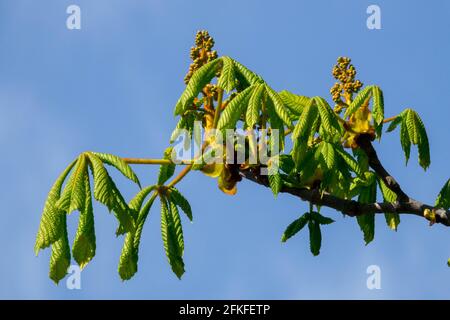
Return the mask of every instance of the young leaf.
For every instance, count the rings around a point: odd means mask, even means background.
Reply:
[[[72,248],[72,253],[75,260],[77,262],[81,269],[90,262],[95,255],[96,249],[96,242],[92,201],[91,191],[90,187],[89,176],[86,174],[84,179],[86,196],[85,197],[85,202],[83,209],[80,213],[79,221],[77,230]]]
[[[399,124],[401,124],[403,120],[402,117],[401,113],[400,115],[396,116],[395,118],[390,124],[386,132],[391,132],[395,130]]]
[[[193,219],[192,210],[190,205],[187,199],[174,187],[173,186],[170,190],[170,200],[175,204],[182,209],[182,210],[186,215],[191,222]]]
[[[118,271],[122,280],[128,280],[138,271],[138,257],[140,241],[143,228],[145,222],[151,207],[157,195],[152,196],[142,208],[143,201],[148,194],[155,189],[155,186],[150,186],[143,189],[130,201],[129,206],[131,209],[139,213],[138,214],[136,225],[136,230],[126,233],[124,242],[119,262]]]
[[[121,158],[111,154],[101,153],[94,152],[93,154],[102,160],[102,162],[112,166],[116,168],[118,170],[127,178],[134,182],[140,187],[141,187],[139,180],[137,176],[129,165]]]
[[[236,74],[238,74],[244,78],[246,82],[250,85],[253,85],[262,81],[262,78],[235,60],[233,60],[234,65]]]
[[[345,118],[349,117],[361,107],[365,101],[371,97],[372,93],[372,86],[368,86],[366,87],[360,91],[355,98],[350,104],[347,109],[344,116]]]
[[[389,202],[393,202],[397,200],[397,196],[393,191],[389,189],[383,181],[384,180],[378,179],[378,183],[383,196],[384,201]],[[400,222],[400,217],[398,213],[385,213],[385,219],[387,224],[389,228],[396,231],[398,226]]]
[[[261,108],[262,100],[264,95],[264,91],[265,89],[264,84],[256,84],[256,87],[252,92],[251,96],[249,100],[248,108],[246,112],[246,122],[249,129],[253,128],[255,124],[257,124],[259,120],[259,113]]]
[[[182,257],[184,245],[182,239],[182,234],[181,225],[180,221],[174,218],[173,206],[163,197],[161,197],[161,228],[162,238],[167,258],[170,265],[173,271],[179,279],[184,273],[184,263]]]
[[[67,231],[66,215],[65,214],[61,216],[61,226],[62,232],[59,239],[51,245],[51,252],[49,273],[49,277],[58,285],[59,281],[65,277],[71,261],[70,249],[68,240]]]
[[[205,86],[215,77],[222,60],[219,58],[211,61],[202,66],[197,70],[194,73],[181,96],[175,108],[175,115],[179,115],[183,113],[186,109],[198,95]]]
[[[164,164],[160,166],[157,185],[163,185],[166,181],[172,177],[175,171],[176,165],[173,163],[169,164]],[[173,147],[169,147],[164,151],[164,155],[163,158],[166,159],[171,159],[171,155],[172,153]]]
[[[233,60],[230,57],[226,56],[221,57],[223,64],[219,80],[218,81],[218,86],[223,89],[228,93],[234,89],[236,84],[234,66]]]
[[[402,123],[401,127],[400,134],[401,145],[405,155],[406,166],[409,160],[411,147],[411,140],[408,131],[406,121],[406,115],[402,117]]]
[[[363,176],[363,171],[356,160],[348,153],[342,148],[335,147],[336,154],[337,153],[338,153],[342,160],[347,164],[348,168],[352,170],[354,172],[359,176]]]
[[[320,151],[320,156],[327,169],[330,170],[336,169],[335,167],[336,163],[335,158],[335,153],[333,145],[327,142],[323,141],[321,141],[319,149],[318,147],[318,151]]]
[[[236,124],[243,112],[245,112],[246,108],[248,102],[252,92],[255,90],[256,86],[250,86],[233,98],[224,110],[220,116],[217,127],[219,129],[233,129],[236,125]]]
[[[341,136],[341,128],[334,112],[326,101],[326,100],[320,97],[314,97],[313,99],[318,108],[319,113],[322,125],[326,132],[334,136]]]
[[[268,95],[271,100],[272,100],[275,111],[279,117],[287,127],[291,127],[292,126],[292,122],[282,100],[276,91],[275,91],[270,87],[266,84],[265,83],[265,88]]]
[[[321,225],[327,225],[332,223],[335,222],[334,220],[328,217],[326,217],[317,212],[314,212],[314,210],[311,214],[311,218],[317,222]]]
[[[56,207],[56,203],[60,197],[62,186],[64,181],[74,166],[77,161],[73,161],[62,173],[55,182],[49,192],[45,203],[38,230],[35,243],[35,253],[38,254],[39,250],[47,247],[59,239],[63,233],[64,228],[63,223],[62,216],[65,216],[65,213]]]
[[[321,234],[320,225],[317,221],[311,219],[308,223],[309,233],[310,243],[310,247],[311,253],[315,256],[319,255],[320,251],[322,238]]]
[[[282,187],[282,183],[281,176],[278,171],[277,173],[269,174],[268,176],[269,184],[272,191],[275,197],[277,196],[280,191]]]
[[[318,116],[318,111],[316,105],[311,103],[306,107],[304,109],[296,125],[292,134],[292,138],[294,142],[300,138],[304,138],[309,137],[311,132],[315,121]]]
[[[285,242],[290,238],[296,234],[306,225],[309,220],[309,213],[305,213],[299,218],[292,222],[286,229],[283,234],[281,242]]]
[[[134,229],[134,223],[131,212],[122,196],[120,192],[104,167],[102,161],[92,153],[87,153],[90,163],[90,167],[92,171],[94,179],[94,198],[98,201],[106,206],[109,210],[114,212],[119,222],[119,228],[117,232],[119,235]]]
[[[383,122],[384,118],[384,99],[382,90],[377,86],[372,86],[373,103],[373,107],[372,114],[374,120],[376,132],[377,132],[377,138],[381,138]]]
[[[443,208],[447,210],[450,208],[450,178],[445,184],[441,190],[436,200],[435,205],[435,206],[439,208]]]
[[[294,115],[298,116],[302,113],[304,108],[308,106],[311,102],[311,100],[309,97],[297,95],[285,90],[279,92],[279,95],[284,104]]]
[[[360,228],[364,235],[364,240],[366,245],[370,243],[374,239],[375,229],[375,214],[365,214],[357,216],[357,221],[360,227]],[[376,181],[373,181],[373,183],[366,187],[362,187],[360,193],[358,197],[358,202],[365,203],[371,203],[376,201],[376,194],[377,188]]]
[[[77,162],[69,180],[64,189],[62,193],[61,197],[56,204],[56,206],[67,213],[77,210],[82,211],[84,207],[86,193],[85,188],[85,176],[88,174],[87,169],[87,165],[86,156],[83,154],[78,157]]]

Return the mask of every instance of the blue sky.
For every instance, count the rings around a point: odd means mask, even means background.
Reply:
[[[329,96],[328,92],[333,82],[330,72],[337,56],[350,56],[358,71],[358,77],[366,84],[378,84],[384,91],[387,116],[395,115],[408,106],[417,110],[426,124],[431,143],[432,165],[426,173],[419,167],[415,150],[406,168],[397,133],[386,134],[381,144],[374,144],[385,164],[411,196],[431,204],[449,175],[450,66],[449,61],[450,2],[446,1],[293,1],[173,1],[99,0],[45,1],[5,0],[0,2],[0,135],[2,179],[0,186],[1,215],[0,232],[0,298],[46,298],[50,299],[131,298],[143,299],[186,298],[222,299],[233,298],[257,299],[362,298],[450,298],[450,269],[445,265],[450,253],[449,230],[441,226],[428,227],[425,220],[415,217],[403,217],[398,232],[389,231],[382,217],[377,218],[376,239],[366,247],[356,221],[331,210],[322,211],[338,222],[325,227],[321,255],[315,258],[309,253],[307,233],[301,233],[283,245],[279,240],[285,227],[307,209],[308,205],[283,194],[275,201],[270,191],[247,182],[240,183],[238,194],[233,197],[222,194],[212,180],[198,173],[190,175],[179,187],[189,199],[194,210],[194,223],[184,223],[187,271],[181,282],[172,274],[165,258],[160,237],[158,209],[154,208],[144,230],[137,276],[123,283],[116,272],[122,241],[114,235],[116,222],[104,207],[96,205],[97,255],[82,273],[82,290],[67,290],[64,280],[56,287],[48,278],[49,249],[34,257],[33,246],[43,204],[51,184],[67,164],[81,152],[91,150],[126,156],[159,157],[177,120],[172,117],[173,106],[183,89],[183,78],[189,64],[188,53],[197,29],[208,29],[215,38],[218,53],[231,56],[258,73],[276,90],[288,89],[299,94]],[[82,30],[68,31],[65,26],[66,9],[69,4],[78,4],[82,11]],[[382,30],[366,29],[366,7],[378,3],[382,14]],[[368,290],[366,268],[373,264],[379,265],[382,273],[381,290]],[[151,184],[156,180],[157,167],[137,167],[142,183]],[[125,195],[130,198],[138,189],[119,176],[115,176]],[[78,213],[69,216],[71,237],[76,226]]]

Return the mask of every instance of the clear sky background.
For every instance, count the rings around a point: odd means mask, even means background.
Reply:
[[[430,228],[425,220],[412,216],[403,217],[398,232],[389,231],[382,216],[377,217],[376,239],[366,247],[356,221],[332,210],[322,210],[338,222],[323,228],[323,243],[321,255],[314,258],[309,251],[307,232],[303,232],[284,244],[279,241],[284,228],[307,209],[307,204],[283,194],[275,201],[270,191],[249,182],[240,183],[237,196],[228,196],[217,190],[216,181],[195,172],[178,186],[189,199],[194,210],[194,223],[184,223],[186,273],[180,282],[172,273],[165,257],[160,237],[158,205],[154,207],[144,229],[137,276],[123,283],[116,272],[123,239],[115,237],[116,221],[103,206],[95,205],[97,255],[82,273],[82,290],[67,290],[64,279],[57,287],[48,277],[49,249],[34,257],[33,246],[44,201],[53,182],[66,165],[81,152],[91,150],[126,156],[159,157],[176,122],[172,115],[174,105],[183,89],[183,79],[189,64],[189,51],[197,29],[208,29],[215,40],[218,53],[231,56],[258,73],[277,90],[287,89],[303,95],[322,95],[330,101],[329,89],[333,83],[331,69],[338,56],[350,56],[358,71],[358,77],[366,84],[378,84],[385,92],[386,117],[395,115],[407,107],[415,108],[425,121],[431,143],[432,165],[426,173],[418,166],[415,148],[409,166],[405,166],[397,132],[385,135],[382,144],[374,144],[385,164],[412,197],[431,203],[450,174],[449,166],[450,70],[450,1],[191,1],[81,0],[63,1],[1,0],[0,5],[0,164],[2,170],[0,188],[0,298],[88,299],[93,298],[246,298],[300,299],[319,298],[450,298],[450,268],[445,264],[450,253],[450,229],[437,225]],[[72,31],[66,29],[66,7],[71,4],[80,5],[82,12],[82,30]],[[382,9],[382,30],[367,30],[366,25],[366,7],[374,2]],[[373,263],[381,267],[381,290],[368,290],[366,268]],[[157,167],[138,167],[137,171],[144,185],[155,183]],[[128,200],[138,189],[121,177],[114,175]],[[70,236],[74,235],[78,213],[69,216]]]

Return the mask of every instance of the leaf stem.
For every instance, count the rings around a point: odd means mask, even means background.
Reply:
[[[137,158],[122,158],[122,160],[128,164],[135,164],[164,165],[171,164],[175,163],[171,160],[169,159],[157,159]],[[192,160],[180,160],[180,163],[176,163],[177,164],[184,165],[188,165],[192,163]]]
[[[213,128],[216,128],[217,125],[219,120],[220,115],[222,108],[223,93],[223,89],[222,88],[218,88],[218,96],[217,103],[215,111],[213,124]]]
[[[383,123],[387,123],[395,120],[398,116],[392,116],[394,117],[390,117],[383,120]]]

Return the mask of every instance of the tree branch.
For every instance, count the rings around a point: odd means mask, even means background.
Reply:
[[[283,186],[280,192],[293,195],[305,201],[308,201],[316,205],[329,207],[353,217],[373,213],[377,214],[384,213],[388,213],[409,214],[424,217],[423,213],[425,209],[435,209],[436,217],[436,223],[440,223],[446,226],[450,226],[450,212],[443,209],[437,209],[431,206],[409,198],[407,202],[383,202],[366,204],[353,200],[339,198],[327,193],[323,193],[317,189],[296,188]],[[251,168],[249,169],[240,169],[239,172],[242,177],[266,187],[270,187],[268,177],[260,174],[260,168]]]
[[[362,134],[358,136],[357,141],[358,146],[367,154],[369,165],[375,172],[383,181],[389,189],[393,191],[397,196],[397,200],[402,203],[410,201],[410,197],[403,191],[398,183],[393,176],[388,173],[381,163],[374,148],[372,144],[370,135],[366,134]]]

